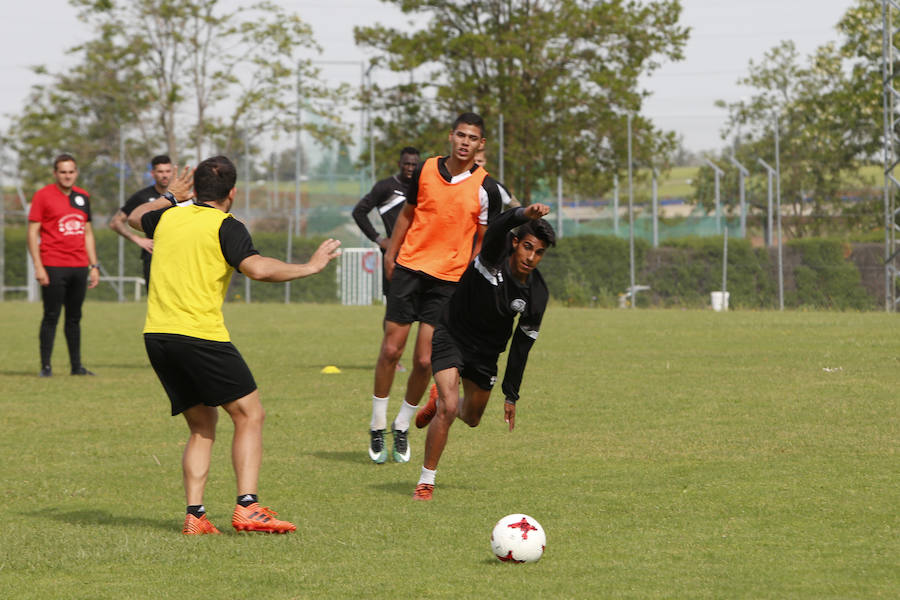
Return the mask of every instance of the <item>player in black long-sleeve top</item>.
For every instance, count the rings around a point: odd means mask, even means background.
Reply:
[[[549,223],[541,218],[549,213],[549,207],[540,203],[504,212],[489,226],[480,253],[464,273],[434,332],[432,351],[432,365],[435,383],[427,405],[416,415],[416,424],[420,429],[430,423],[426,437],[423,469],[414,496],[418,500],[431,500],[437,465],[447,441],[450,427],[457,417],[472,427],[479,425],[496,379],[498,358],[512,336],[502,388],[505,397],[504,416],[511,432],[515,423],[516,403],[529,352],[537,336],[549,296],[548,289],[537,267],[549,247],[555,245],[555,234]],[[464,395],[458,396],[461,377]]]
[[[359,200],[352,211],[352,215],[359,228],[367,238],[379,245],[383,252],[389,245],[394,224],[402,209],[407,196],[408,186],[419,163],[419,151],[412,147],[406,147],[401,150],[400,158],[398,164],[399,172],[389,177],[376,182],[368,194]],[[371,210],[378,208],[385,230],[385,235],[381,236],[373,225],[368,216]]]

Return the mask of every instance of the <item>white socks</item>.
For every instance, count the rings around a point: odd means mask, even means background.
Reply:
[[[387,425],[386,420],[389,397],[381,398],[373,395],[372,400],[372,416],[370,424],[370,430],[385,430]]]
[[[402,431],[406,431],[409,429],[411,420],[416,413],[417,407],[409,404],[404,400],[397,417],[394,422],[393,427],[398,430]]]
[[[423,466],[422,468],[420,477],[417,485],[420,484],[425,484],[434,485],[435,479],[436,470],[429,470]]]

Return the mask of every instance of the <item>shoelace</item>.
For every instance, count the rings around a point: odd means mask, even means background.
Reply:
[[[398,451],[402,453],[406,452],[407,446],[407,432],[403,432],[395,429],[396,433],[394,434],[396,442],[395,442]]]

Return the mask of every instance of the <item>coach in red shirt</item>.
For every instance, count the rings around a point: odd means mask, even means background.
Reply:
[[[80,351],[80,324],[83,302],[88,288],[96,287],[99,282],[99,267],[92,228],[88,192],[74,186],[78,176],[77,166],[73,156],[62,154],[55,158],[53,172],[55,183],[44,187],[34,194],[30,210],[27,237],[28,249],[34,263],[35,277],[41,286],[43,306],[43,317],[40,328],[41,377],[52,376],[51,357],[57,325],[63,305],[66,313],[64,328],[69,354],[72,375],[94,375],[82,365]]]

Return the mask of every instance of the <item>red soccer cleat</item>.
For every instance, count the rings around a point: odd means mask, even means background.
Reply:
[[[432,500],[433,495],[434,485],[430,484],[421,483],[416,486],[413,496],[413,499],[419,501],[428,501]]]
[[[186,535],[220,534],[221,532],[210,522],[205,514],[199,518],[191,514],[187,514],[184,523],[182,533]]]
[[[436,384],[432,384],[429,394],[429,399],[425,406],[418,411],[415,417],[415,421],[416,427],[420,429],[426,427],[434,417],[436,413],[436,404],[438,397],[438,392]]]
[[[296,527],[293,523],[276,519],[276,512],[267,507],[261,507],[258,503],[254,503],[247,507],[236,505],[233,513],[232,524],[237,531],[251,531],[277,533],[285,533],[295,531]]]

